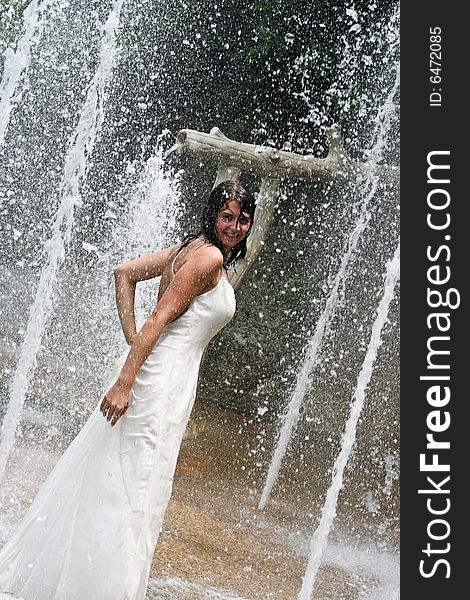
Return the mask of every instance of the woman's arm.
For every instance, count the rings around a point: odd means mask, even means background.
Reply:
[[[130,403],[131,389],[138,372],[148,356],[162,332],[165,326],[183,314],[194,299],[206,289],[216,277],[223,264],[223,257],[219,250],[213,246],[206,246],[195,251],[179,269],[143,326],[139,333],[135,335],[133,343],[116,382],[104,396],[100,409],[113,426],[127,409]]]
[[[131,346],[136,336],[135,305],[135,291],[137,282],[150,279],[161,275],[172,253],[179,245],[175,245],[165,249],[139,258],[125,263],[114,269],[116,304],[119,318],[126,341]]]
[[[116,269],[114,273],[115,279],[115,289],[116,305],[121,326],[127,344],[132,345],[136,334],[135,307],[135,295],[136,283],[131,281],[123,274]]]

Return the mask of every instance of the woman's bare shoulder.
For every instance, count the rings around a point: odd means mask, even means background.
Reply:
[[[195,244],[193,248],[188,248],[188,252],[185,258],[185,263],[198,264],[202,267],[209,268],[209,269],[223,266],[224,258],[219,248],[208,242],[204,241],[203,243]]]

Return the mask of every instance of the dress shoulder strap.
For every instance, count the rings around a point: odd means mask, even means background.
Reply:
[[[174,277],[175,275],[174,268],[174,264],[177,257],[182,250],[183,248],[183,246],[180,246],[177,251],[172,261],[171,266],[171,272]]]

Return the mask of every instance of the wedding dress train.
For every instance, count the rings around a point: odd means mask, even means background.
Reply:
[[[0,591],[25,600],[144,600],[152,559],[169,498],[180,445],[194,401],[200,360],[207,343],[232,317],[236,306],[233,288],[222,275],[216,287],[196,298],[184,314],[167,326],[139,372],[132,389],[132,404],[113,428],[101,413],[98,404],[83,428],[70,445],[46,480],[13,536],[0,551]],[[112,377],[116,378],[124,359],[122,356]]]

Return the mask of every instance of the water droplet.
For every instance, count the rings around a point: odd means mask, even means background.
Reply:
[[[88,243],[84,241],[82,244],[83,249],[87,251],[88,252],[94,252],[97,254],[99,254],[98,249],[95,245]]]
[[[356,23],[349,29],[349,33],[350,32],[358,33],[361,29],[361,25],[358,23]]]

